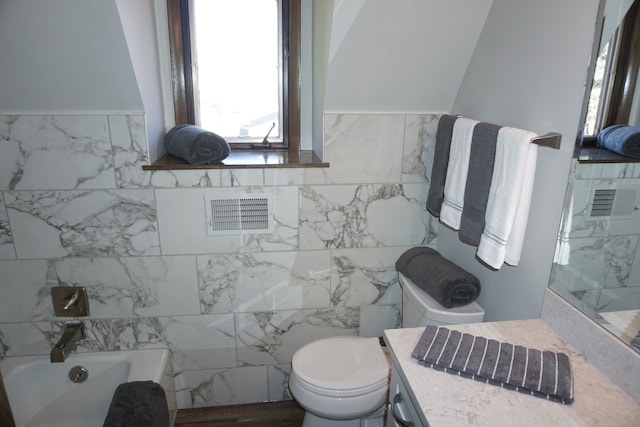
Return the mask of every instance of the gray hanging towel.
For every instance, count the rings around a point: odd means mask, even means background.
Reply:
[[[449,154],[454,124],[458,117],[453,115],[442,115],[439,120],[436,134],[434,155],[431,178],[426,206],[427,210],[434,216],[439,217],[441,208],[444,198],[444,189],[449,160]]]
[[[461,241],[475,246],[479,245],[481,236],[484,229],[486,211],[494,165],[498,132],[502,126],[481,122],[474,127],[467,178],[464,196],[464,202],[459,232],[459,237]]]

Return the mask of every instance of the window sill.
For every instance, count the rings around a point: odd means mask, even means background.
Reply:
[[[234,151],[221,163],[212,164],[192,165],[182,159],[168,154],[149,165],[143,165],[142,169],[147,171],[166,170],[222,169],[281,168],[324,168],[329,167],[329,163],[323,162],[311,151],[304,150],[299,152],[277,151]]]
[[[640,162],[640,159],[626,157],[602,148],[594,147],[581,147],[578,152],[578,163],[636,163]]]

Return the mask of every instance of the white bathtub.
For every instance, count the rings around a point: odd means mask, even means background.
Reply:
[[[64,363],[50,363],[48,355],[42,356],[8,357],[0,362],[0,366],[12,411],[17,427],[102,427],[114,392],[117,386],[124,382],[144,380],[151,380],[161,384],[167,397],[171,422],[175,414],[175,394],[173,385],[171,355],[170,350],[160,349],[91,353],[72,353]],[[68,375],[71,368],[78,365],[82,366],[88,370],[88,378],[83,383],[75,383],[70,380]]]

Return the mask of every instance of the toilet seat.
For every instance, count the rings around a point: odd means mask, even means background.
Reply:
[[[348,397],[366,394],[387,387],[389,372],[389,365],[377,338],[369,338],[345,336],[317,340],[302,347],[294,355],[292,361],[292,374],[299,381],[299,385],[314,393],[334,397]]]

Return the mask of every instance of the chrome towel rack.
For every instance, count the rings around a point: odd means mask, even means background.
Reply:
[[[555,132],[550,132],[543,135],[538,136],[531,139],[531,142],[544,147],[549,147],[555,149],[560,149],[562,134]]]

